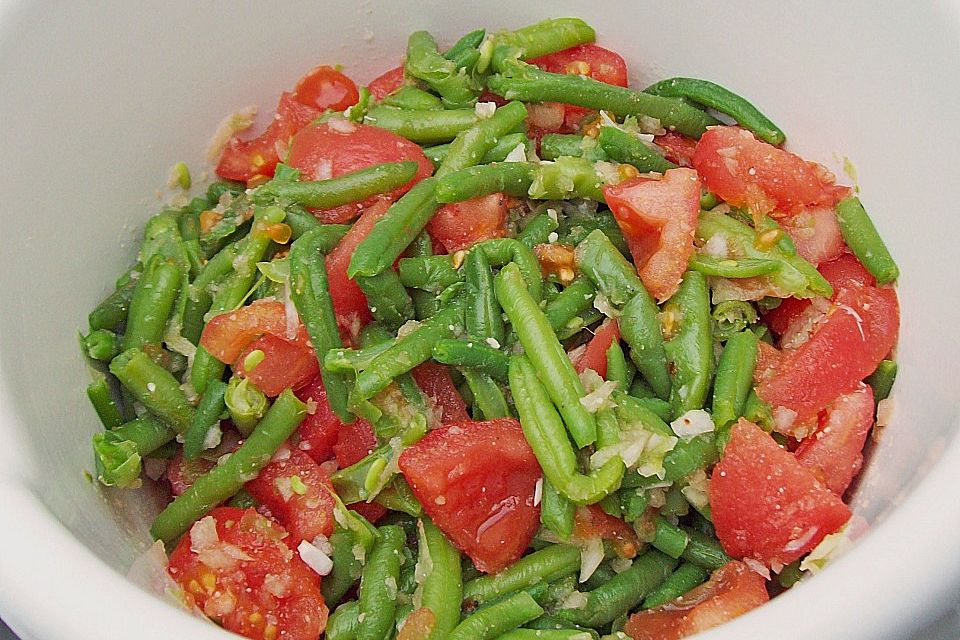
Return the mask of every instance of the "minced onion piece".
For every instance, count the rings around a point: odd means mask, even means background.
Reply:
[[[678,418],[670,423],[670,427],[677,436],[686,441],[691,439],[696,436],[714,431],[715,426],[709,413],[701,409],[694,409],[686,412]]]
[[[333,563],[330,557],[315,545],[305,540],[298,545],[297,550],[304,563],[319,575],[324,576],[328,575],[333,569]]]

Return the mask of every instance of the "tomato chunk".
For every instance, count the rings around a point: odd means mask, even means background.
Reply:
[[[778,563],[785,565],[809,552],[827,535],[837,531],[851,516],[849,508],[790,453],[779,447],[772,437],[753,424],[741,418],[732,428],[731,437],[711,476],[709,496],[717,536],[726,552],[735,558],[752,558],[770,566]]]
[[[365,420],[359,418],[350,424],[344,424],[340,427],[336,443],[333,448],[339,467],[344,468],[356,463],[371,453],[377,445],[377,440],[371,425]]]
[[[838,495],[842,495],[861,468],[863,460],[862,450],[873,423],[874,411],[874,397],[869,385],[861,384],[852,392],[841,395],[826,410],[826,418],[816,432],[802,441],[795,452],[798,461],[810,470],[825,486]]]
[[[642,281],[651,294],[662,303],[676,292],[694,249],[694,239],[699,213],[700,183],[696,172],[690,169],[679,168],[666,171],[660,180],[639,177],[604,187],[605,198],[626,238]]]
[[[448,253],[468,248],[479,241],[506,236],[505,224],[508,211],[508,199],[503,193],[495,193],[458,202],[442,205],[426,227],[432,238],[442,243]]]
[[[265,131],[258,137],[248,140],[243,140],[237,137],[231,138],[222,152],[215,170],[218,176],[231,180],[248,181],[259,176],[271,177],[281,157],[285,155],[291,136],[314,120],[319,114],[318,110],[299,101],[290,93],[283,93],[272,121]]]
[[[285,541],[293,550],[304,540],[310,542],[320,535],[329,537],[333,532],[335,524],[333,513],[334,501],[331,494],[334,490],[329,477],[305,452],[296,449],[289,452],[289,457],[272,461],[261,470],[257,477],[245,484],[246,490],[282,524],[289,534]]]
[[[308,382],[318,374],[320,369],[317,357],[313,349],[307,345],[307,340],[291,341],[268,333],[250,343],[238,358],[234,366],[234,370],[238,376],[247,378],[256,387],[269,397],[276,397],[286,388],[297,388]],[[247,356],[254,351],[259,351],[264,354],[263,359],[252,369],[248,369],[246,365]]]
[[[800,256],[815,265],[836,259],[843,253],[846,247],[842,237],[837,216],[833,207],[822,206],[803,210],[795,216],[784,222],[783,228],[792,239]]]
[[[295,391],[295,395],[314,410],[305,415],[298,428],[299,443],[298,448],[303,451],[319,464],[329,460],[334,457],[334,447],[337,442],[342,423],[333,411],[329,403],[323,382],[322,377],[318,374],[306,385]]]
[[[797,213],[803,207],[823,205],[832,206],[849,192],[849,188],[835,185],[833,176],[822,166],[808,162],[791,153],[759,140],[751,132],[735,127],[718,126],[710,129],[700,138],[691,161],[707,187],[732,206],[746,208],[756,215],[777,211],[788,216]]]
[[[521,557],[539,526],[539,506],[534,504],[535,486],[542,472],[517,420],[505,418],[483,422],[464,422],[445,425],[428,433],[423,439],[403,452],[399,459],[399,467],[426,512],[453,543],[471,558],[478,569],[490,573],[500,571]]]
[[[439,423],[444,424],[471,420],[466,404],[456,388],[447,366],[428,361],[414,368],[411,373],[416,383],[427,397],[431,399],[434,407],[439,413]]]
[[[286,313],[284,303],[272,299],[255,300],[254,302],[235,311],[221,314],[211,319],[205,326],[200,339],[200,344],[217,359],[227,364],[233,364],[248,345],[259,336],[266,334],[285,336],[287,331]],[[304,340],[308,339],[302,324],[298,329],[298,336],[303,332]]]
[[[321,65],[314,68],[299,81],[294,91],[294,97],[299,101],[320,111],[328,109],[336,111],[342,111],[358,102],[359,94],[356,84],[348,77],[331,66]]]
[[[608,319],[603,322],[587,345],[583,353],[574,365],[575,370],[580,373],[587,369],[594,369],[601,377],[606,378],[607,372],[607,351],[614,342],[620,339],[619,325],[616,319]]]
[[[374,98],[379,101],[404,85],[404,66],[401,65],[387,71],[370,82],[367,86]]]
[[[254,640],[316,640],[326,627],[328,611],[320,592],[318,576],[282,542],[286,531],[252,509],[219,507],[196,523],[180,541],[170,557],[168,572],[196,605],[210,618],[228,630]]]
[[[733,619],[767,602],[769,598],[763,578],[740,561],[731,561],[713,572],[708,581],[669,603],[632,615],[626,625],[625,632],[635,640],[675,640],[701,632]]]
[[[666,159],[682,167],[693,167],[692,161],[697,145],[697,140],[689,138],[674,132],[668,132],[662,135],[655,136],[654,141],[662,150]]]
[[[637,535],[633,528],[621,519],[610,515],[605,512],[597,505],[591,505],[584,507],[578,507],[575,513],[574,532],[577,538],[584,540],[592,538],[598,538],[610,541],[617,555],[624,558],[632,558],[636,556],[640,543]]]

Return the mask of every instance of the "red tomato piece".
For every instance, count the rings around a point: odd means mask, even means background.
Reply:
[[[249,379],[252,384],[269,397],[276,397],[287,388],[297,388],[308,382],[318,374],[320,369],[316,354],[312,348],[307,345],[307,340],[291,341],[268,333],[250,343],[237,359],[233,368],[237,375]],[[246,357],[255,350],[261,351],[265,356],[253,369],[248,371],[245,365]]]
[[[633,640],[675,640],[699,633],[733,619],[767,602],[769,598],[764,579],[742,562],[732,561],[715,570],[708,581],[669,603],[634,614],[628,621],[624,630]]]
[[[387,71],[370,82],[367,86],[373,97],[379,101],[391,93],[403,86],[405,80],[404,71],[404,66],[401,65]]]
[[[802,441],[795,452],[798,461],[810,470],[825,486],[838,495],[842,495],[861,468],[863,460],[862,450],[873,423],[875,405],[872,391],[869,386],[861,383],[855,391],[841,395],[825,410],[826,418],[816,432]]]
[[[359,99],[359,94],[356,84],[348,77],[333,67],[326,65],[321,65],[316,67],[299,80],[293,94],[296,99],[304,104],[322,111],[328,109],[335,111],[343,111],[348,107],[356,104]]]
[[[754,558],[769,567],[778,564],[786,565],[810,551],[827,535],[837,531],[851,516],[849,508],[790,453],[779,446],[771,437],[754,424],[741,418],[732,428],[731,437],[712,473],[709,495],[713,519],[718,538],[726,552],[735,558]]]
[[[654,142],[661,148],[666,159],[682,167],[693,167],[692,161],[697,145],[697,141],[674,132],[667,132],[666,134],[655,136]]]
[[[798,212],[804,207],[823,205],[832,206],[849,192],[849,188],[835,185],[833,176],[822,166],[805,161],[796,155],[757,139],[751,132],[736,127],[716,126],[704,133],[697,145],[692,162],[708,189],[733,206],[746,208],[756,215],[777,211],[788,216]]]
[[[285,92],[281,96],[275,115],[264,133],[254,139],[242,140],[237,137],[231,138],[223,150],[215,170],[218,176],[231,180],[248,181],[258,176],[271,177],[281,157],[285,155],[291,136],[305,127],[319,115],[318,110],[299,101],[290,93]]]
[[[187,535],[183,536],[171,555],[168,572],[184,590],[188,599],[195,603],[210,618],[228,630],[254,640],[316,640],[326,627],[328,611],[320,592],[318,576],[282,541],[287,534],[283,528],[251,509],[219,507],[196,523]]]
[[[166,469],[166,477],[170,485],[172,494],[178,496],[185,492],[198,478],[206,473],[215,466],[214,462],[201,458],[189,461],[183,456],[183,449],[179,448],[174,456],[169,462]]]
[[[757,358],[754,373],[754,380],[755,384],[760,384],[761,382],[774,376],[782,362],[784,357],[781,351],[763,341],[758,341]]]
[[[339,419],[333,411],[328,401],[322,377],[318,374],[307,384],[294,393],[302,401],[308,404],[308,411],[298,427],[299,443],[298,448],[303,451],[319,464],[329,460],[334,457],[334,447],[338,440],[338,435],[343,423]],[[313,412],[309,411],[312,406]]]
[[[431,399],[434,407],[439,413],[439,423],[444,424],[471,420],[466,405],[454,383],[447,366],[429,361],[414,368],[411,373],[416,383],[427,397]]]
[[[285,336],[287,331],[286,311],[283,303],[273,299],[255,300],[248,305],[231,312],[221,314],[211,319],[205,326],[199,342],[209,353],[222,362],[229,364],[234,363],[246,347],[259,336],[266,334]],[[298,337],[303,331],[303,341],[308,339],[302,324],[298,329]]]
[[[342,424],[339,430],[337,441],[333,448],[339,467],[344,468],[356,463],[371,453],[378,444],[376,437],[371,425],[365,420],[358,418],[351,424]]]
[[[566,112],[566,106],[560,103],[552,102],[534,103],[527,106],[528,114],[526,121],[529,129],[528,135],[539,143],[542,136],[548,133],[556,133],[563,130]]]
[[[601,377],[606,378],[607,372],[607,352],[612,344],[620,339],[620,333],[617,319],[608,319],[603,322],[587,345],[583,353],[574,365],[575,370],[580,373],[587,369],[594,369]]]
[[[539,527],[539,506],[534,504],[535,486],[542,472],[517,420],[505,418],[483,422],[467,422],[445,425],[428,433],[422,440],[405,450],[399,458],[399,467],[426,512],[450,540],[471,558],[478,569],[489,574],[500,571],[521,557]]]
[[[640,543],[636,533],[633,528],[623,520],[605,513],[598,505],[591,505],[584,507],[578,507],[575,513],[574,528],[575,536],[580,539],[600,538],[611,542],[617,554],[624,558],[632,558],[636,556]]]
[[[293,550],[304,540],[311,542],[320,535],[329,537],[333,532],[335,524],[333,512],[334,502],[331,494],[334,490],[329,477],[305,452],[295,449],[284,459],[276,459],[264,467],[256,478],[245,484],[245,489],[282,524],[289,534],[285,541]]]
[[[794,349],[788,349],[776,375],[762,382],[756,389],[759,397],[775,407],[781,407],[796,413],[794,424],[801,425],[815,418],[819,412],[840,395],[854,390],[863,378],[869,375],[894,346],[899,328],[899,308],[896,293],[891,289],[881,289],[853,282],[839,288],[830,310],[811,337]]]
[[[468,248],[479,241],[506,236],[505,226],[508,210],[508,199],[503,193],[495,193],[459,202],[446,204],[442,206],[428,224],[427,228],[432,237],[442,243],[448,253]]]
[[[377,220],[385,214],[392,202],[387,199],[381,199],[366,210],[326,258],[328,285],[341,333],[348,342],[357,335],[360,329],[372,319],[365,296],[359,286],[347,276],[347,269],[354,251],[363,239],[369,234]]]
[[[799,255],[816,266],[823,263],[836,259],[843,253],[846,247],[842,237],[836,213],[833,207],[823,206],[804,210],[788,220],[784,221],[783,228],[792,239]]]
[[[668,169],[660,180],[639,177],[604,187],[605,198],[626,238],[642,281],[651,294],[662,303],[676,292],[694,249],[694,237],[699,215],[700,184],[696,172],[690,169]]]

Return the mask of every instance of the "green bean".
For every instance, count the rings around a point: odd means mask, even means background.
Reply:
[[[217,204],[223,194],[227,193],[236,196],[244,192],[247,186],[243,183],[224,180],[218,180],[209,185],[205,194],[207,200],[209,205],[213,206]]]
[[[589,278],[596,286],[598,291],[608,298],[611,304],[618,308],[622,308],[638,294],[646,292],[634,266],[625,259],[606,235],[598,229],[588,234],[576,247],[576,263],[581,272]]]
[[[137,278],[130,278],[121,285],[101,302],[97,306],[88,316],[88,322],[91,330],[115,330],[126,322],[127,314],[137,283]]]
[[[471,105],[476,99],[479,89],[469,74],[458,73],[457,64],[439,53],[436,41],[427,31],[416,31],[410,35],[407,43],[405,70],[407,75],[425,82],[429,87],[440,95],[446,107],[455,108]]]
[[[183,242],[183,246],[189,262],[189,272],[192,277],[196,277],[202,267],[202,260],[199,240],[200,230],[199,217],[202,212],[208,208],[208,201],[204,198],[194,198],[187,206],[182,209],[179,218],[179,231]]]
[[[551,402],[533,366],[525,356],[513,356],[511,360],[509,376],[511,390],[524,433],[544,471],[545,478],[565,497],[576,504],[593,504],[617,488],[623,476],[624,468],[622,460],[614,456],[601,467],[587,475],[579,473],[576,455],[564,430],[563,422]]]
[[[641,173],[654,172],[663,172],[676,166],[638,138],[617,127],[607,125],[600,127],[597,139],[600,147],[609,159],[616,162],[629,164],[637,168]]]
[[[758,317],[754,306],[749,302],[734,300],[729,300],[717,304],[711,313],[711,319],[713,323],[713,332],[716,339],[723,341],[729,339],[732,335],[745,330],[757,321]]]
[[[120,340],[116,334],[106,329],[96,329],[81,338],[81,344],[84,352],[88,357],[99,361],[108,362],[120,352]]]
[[[402,476],[397,476],[375,496],[374,501],[392,511],[406,514],[415,517],[423,516],[423,508],[414,495],[409,485]]]
[[[361,123],[371,105],[375,99],[367,86],[360,86],[358,90],[358,97],[356,102],[352,105],[346,108],[343,112],[343,116],[350,122]]]
[[[492,340],[498,344],[504,342],[505,331],[501,308],[497,302],[493,289],[493,275],[485,251],[472,251],[467,254],[463,267],[463,271],[467,287],[467,295],[465,317],[465,324],[467,335],[476,340]]]
[[[464,602],[482,604],[533,586],[539,583],[548,583],[577,570],[580,565],[580,551],[577,547],[562,545],[551,545],[525,556],[499,573],[475,578],[464,585],[463,596]]]
[[[792,587],[803,578],[805,572],[801,571],[800,568],[801,561],[798,560],[786,566],[785,566],[777,576],[777,580],[781,587],[787,589]]]
[[[477,48],[484,40],[486,33],[485,29],[477,29],[466,34],[447,50],[442,55],[449,60],[456,60],[461,57],[464,53]]]
[[[163,337],[164,328],[180,290],[183,274],[175,263],[157,254],[147,264],[138,281],[128,310],[126,328],[122,345],[123,350],[141,347],[148,344],[159,344]]]
[[[891,391],[896,378],[898,366],[896,362],[891,360],[882,360],[878,365],[876,369],[865,381],[871,388],[873,392],[875,402],[879,402],[887,398]]]
[[[412,299],[402,284],[396,271],[393,267],[389,267],[375,276],[358,276],[355,280],[366,297],[371,313],[376,321],[395,330],[407,321],[414,319],[414,309]]]
[[[418,110],[410,110],[384,106],[379,106],[369,109],[364,119],[364,123],[382,127],[419,144],[437,144],[451,141],[461,132],[476,124],[477,117],[474,109],[459,109],[437,110],[428,109]]]
[[[441,164],[437,169],[436,176],[441,178],[463,169],[479,164],[487,153],[492,150],[500,138],[514,132],[522,126],[527,115],[527,110],[521,102],[511,102],[496,109],[491,117],[479,120],[470,128],[458,134],[450,146]]]
[[[491,640],[543,614],[543,609],[526,591],[520,591],[502,600],[482,608],[467,617],[447,636],[448,640]]]
[[[704,469],[717,460],[718,454],[715,434],[711,432],[699,435],[687,441],[681,439],[673,449],[664,457],[665,480],[672,481],[677,481],[689,475],[699,469]]]
[[[599,144],[596,138],[575,134],[552,134],[542,136],[540,146],[540,155],[543,160],[553,161],[562,156],[582,157],[592,162],[610,160],[607,154]]]
[[[620,501],[620,507],[623,519],[628,522],[633,522],[645,512],[650,502],[650,496],[647,491],[639,488],[623,488],[617,493]]]
[[[673,409],[669,402],[656,397],[648,397],[646,398],[636,398],[636,404],[643,407],[654,414],[663,421],[670,421],[673,417]]]
[[[132,442],[140,456],[148,456],[175,438],[176,433],[161,421],[148,414],[146,414],[113,429],[111,432],[122,440]]]
[[[423,229],[439,207],[435,197],[436,179],[428,178],[418,183],[391,206],[383,217],[378,220],[368,235],[355,249],[348,267],[348,276],[353,279],[357,276],[375,276],[389,268]]]
[[[644,381],[642,377],[636,377],[631,385],[629,389],[629,396],[639,399],[654,398],[657,396],[646,381]]]
[[[142,264],[148,265],[155,256],[160,256],[174,262],[184,275],[190,272],[190,262],[183,245],[183,240],[180,234],[179,211],[172,209],[165,209],[148,220],[144,230],[144,238],[141,245],[140,258]]]
[[[556,617],[578,624],[590,627],[598,627],[609,623],[624,612],[629,611],[641,603],[644,597],[670,575],[677,563],[674,559],[654,549],[635,559],[631,567],[615,576],[608,582],[587,593],[587,602],[583,607],[572,609],[560,609]]]
[[[183,448],[184,456],[187,460],[195,460],[204,450],[212,447],[207,444],[208,434],[212,428],[216,427],[219,434],[219,418],[226,408],[224,397],[228,386],[220,380],[210,381],[199,403],[192,422],[184,434],[184,444]]]
[[[874,277],[879,285],[885,285],[895,281],[899,275],[899,269],[859,199],[854,195],[839,202],[836,207],[837,217],[844,240],[859,260]]]
[[[559,228],[559,224],[556,218],[556,214],[552,217],[547,213],[540,213],[530,218],[526,223],[522,231],[518,233],[516,239],[532,250],[537,244],[543,244],[548,242],[551,234]]]
[[[595,308],[590,308],[577,316],[563,327],[557,330],[557,338],[564,341],[575,336],[585,329],[600,322],[605,316],[600,311]]]
[[[443,109],[443,104],[440,98],[428,92],[411,85],[404,85],[385,97],[380,102],[380,104],[407,110],[439,110]]]
[[[631,367],[626,358],[618,340],[611,343],[606,353],[607,370],[606,379],[612,381],[616,382],[619,389],[629,389],[632,379]]]
[[[435,294],[439,294],[448,287],[463,280],[463,274],[453,266],[452,255],[437,255],[435,256],[409,257],[400,259],[398,266],[398,273],[401,283],[405,286],[425,290]]]
[[[749,394],[745,403],[743,413],[743,417],[761,427],[769,433],[773,430],[774,425],[773,412],[772,406],[759,398],[754,388]]]
[[[664,345],[672,374],[670,400],[676,418],[689,410],[703,408],[709,390],[714,364],[712,329],[710,319],[710,301],[706,278],[697,271],[688,271],[684,276],[679,288],[669,300],[666,313],[670,313],[674,316],[677,327],[672,338],[666,341]]]
[[[689,541],[682,555],[682,559],[710,570],[715,570],[732,560],[723,550],[716,540],[696,530],[686,527],[681,528],[687,534]]]
[[[267,411],[269,403],[265,394],[252,384],[248,379],[233,375],[229,381],[224,393],[224,404],[229,413],[231,421],[241,434],[245,436],[249,435]]]
[[[590,280],[586,278],[577,278],[554,298],[546,307],[544,312],[552,328],[557,331],[564,327],[581,313],[592,308],[596,293],[596,289]]]
[[[577,629],[540,629],[518,628],[499,636],[497,640],[591,640],[593,637],[589,632]]]
[[[594,164],[587,159],[568,156],[562,156],[551,162],[538,165],[527,194],[530,198],[548,200],[583,198],[601,202],[605,202],[602,190],[605,180]]]
[[[569,632],[574,630],[582,636],[573,636],[573,640],[600,640],[600,634],[595,630],[585,626],[577,625],[561,619],[553,615],[544,615],[526,624],[524,628],[515,631],[522,631],[526,630],[551,632],[556,631]],[[564,598],[574,591],[575,581],[564,596]]]
[[[692,563],[684,562],[659,586],[648,594],[643,601],[641,609],[649,609],[664,604],[682,596],[690,590],[706,581],[710,574],[709,570]]]
[[[531,144],[525,133],[517,132],[501,136],[493,147],[484,156],[480,164],[487,164],[495,162],[503,162],[510,153],[520,145],[527,147]],[[441,164],[449,151],[452,143],[448,143],[425,148],[423,150],[428,159],[433,163],[435,168]]]
[[[553,403],[557,405],[571,435],[578,446],[583,447],[595,442],[597,431],[596,420],[579,401],[586,393],[581,382],[564,350],[534,298],[526,291],[519,269],[514,262],[502,269],[494,282],[498,300],[509,318],[523,348],[536,370],[537,376],[546,388]],[[511,371],[511,390],[513,387],[513,375]]]
[[[117,356],[110,364],[110,370],[127,390],[140,402],[179,433],[183,433],[189,426],[193,418],[194,410],[187,399],[177,380],[165,369],[156,363],[140,349],[129,349]]]
[[[333,563],[333,568],[330,574],[321,580],[321,592],[328,606],[335,607],[360,577],[362,563],[355,553],[355,548],[360,546],[354,534],[348,529],[338,527],[330,537],[330,543],[333,550],[331,556]],[[326,632],[330,634],[329,624]],[[334,618],[330,617],[330,626]]]
[[[394,624],[394,618],[397,602],[397,584],[400,568],[400,551],[407,540],[403,529],[397,526],[387,525],[379,528],[379,535],[364,566],[359,591],[359,623],[356,636],[357,640],[382,640],[388,637]]]
[[[387,387],[394,378],[409,371],[431,357],[433,349],[439,340],[451,337],[463,329],[463,306],[460,301],[456,301],[432,318],[421,323],[418,328],[398,339],[396,343],[377,357],[357,376],[355,385],[350,394],[351,405],[368,400],[380,391]]]
[[[426,573],[420,585],[421,606],[429,609],[433,612],[435,619],[429,638],[445,639],[454,629],[460,620],[460,608],[463,586],[462,580],[460,554],[439,529],[428,519],[424,518],[420,522],[419,536],[420,558],[420,565]]]
[[[576,506],[553,486],[554,485],[545,477],[542,482],[542,493],[540,519],[543,526],[552,531],[561,539],[565,540],[569,538],[573,531]]]
[[[99,373],[95,379],[87,388],[87,395],[97,414],[106,429],[112,429],[119,426],[123,423],[123,418],[120,410],[115,402],[107,377]]]
[[[469,369],[464,369],[462,373],[470,389],[474,399],[474,403],[485,421],[511,416],[511,412],[503,393],[497,383],[489,376],[483,373]]]
[[[689,99],[732,117],[740,126],[754,133],[761,139],[771,144],[782,145],[786,139],[784,132],[758,110],[749,101],[721,86],[709,81],[682,77],[675,77],[658,82],[644,90],[645,93],[668,97]]]
[[[377,164],[332,178],[318,181],[270,182],[262,186],[258,193],[262,195],[275,197],[304,206],[313,208],[328,209],[364,200],[372,196],[390,192],[410,182],[416,174],[418,166],[414,161],[378,163]]]
[[[329,616],[325,630],[325,636],[326,640],[355,640],[357,631],[360,624],[358,620],[359,612],[359,604],[355,599],[339,606]],[[325,584],[327,580],[323,580],[321,587]],[[325,598],[329,607],[330,601]]]
[[[567,215],[560,222],[560,229],[559,234],[562,242],[575,246],[579,244],[593,231],[599,229],[622,254],[629,254],[629,248],[621,230],[611,211],[597,211],[588,217],[581,215]]]
[[[542,21],[516,30],[497,33],[493,38],[493,43],[497,46],[506,46],[518,49],[520,58],[525,59],[535,58],[573,47],[580,44],[595,42],[596,34],[592,27],[579,18],[557,18]]]
[[[95,459],[96,471],[96,476],[99,482],[105,486],[116,486],[122,488],[132,488],[140,486],[141,457],[132,442],[123,439],[111,431],[107,430],[94,435],[92,441]]]
[[[494,238],[478,242],[471,250],[478,250],[484,252],[491,266],[498,266],[502,267],[512,262],[521,274],[529,295],[538,303],[542,298],[542,278],[539,262],[534,253],[525,245],[513,238]]]
[[[437,200],[442,203],[462,201],[481,196],[500,192],[516,197],[526,197],[537,173],[536,164],[525,162],[502,162],[469,167],[443,176],[437,183]]]
[[[415,257],[429,257],[434,255],[433,246],[433,241],[431,236],[425,229],[417,236],[404,253],[404,258]]]
[[[712,407],[712,417],[718,429],[726,427],[742,416],[745,403],[753,385],[753,376],[757,355],[757,335],[748,330],[730,336],[719,359],[714,384]]]
[[[267,413],[251,434],[231,456],[197,479],[191,487],[173,500],[156,518],[151,528],[152,536],[169,544],[190,528],[193,522],[207,514],[211,509],[234,494],[267,464],[274,453],[296,429],[306,414],[306,406],[287,388],[277,398]]]
[[[700,210],[710,210],[717,206],[720,202],[720,199],[713,193],[709,191],[703,190],[700,200]]]
[[[659,97],[608,84],[579,75],[550,73],[520,62],[510,61],[500,64],[499,73],[487,79],[487,86],[493,92],[509,100],[520,100],[526,102],[558,102],[607,111],[621,116],[634,115],[646,115],[659,119],[663,127],[690,137],[699,138],[709,126],[719,124],[716,119],[678,99]]]
[[[509,362],[509,356],[505,353],[478,341],[445,339],[439,341],[434,348],[432,356],[434,360],[443,364],[474,369],[503,382],[507,381]]]
[[[650,541],[653,546],[672,558],[680,558],[686,548],[689,541],[689,536],[681,529],[667,520],[662,516],[657,516],[655,523],[655,530],[653,539]]]
[[[769,275],[779,270],[781,263],[774,260],[753,258],[732,259],[712,257],[701,253],[697,253],[690,257],[689,268],[705,275],[732,279],[753,277]]]

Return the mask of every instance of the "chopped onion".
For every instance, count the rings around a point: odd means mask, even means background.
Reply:
[[[698,435],[714,431],[715,426],[709,413],[701,409],[696,409],[688,411],[675,420],[670,423],[670,427],[677,436],[686,441],[687,441]]]
[[[330,557],[314,544],[304,540],[298,545],[297,550],[303,562],[319,575],[324,576],[328,575],[333,569],[333,563]]]

